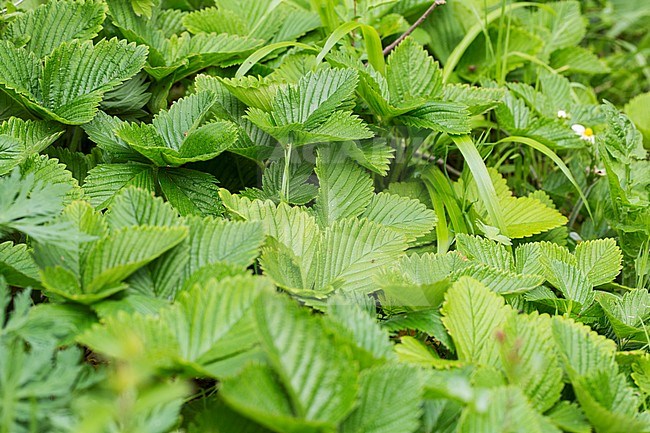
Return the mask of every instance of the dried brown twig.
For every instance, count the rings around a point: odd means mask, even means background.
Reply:
[[[446,4],[446,0],[435,0],[427,10],[423,14],[420,18],[413,23],[414,24],[396,40],[385,48],[383,51],[384,56],[388,55],[392,50],[415,30],[433,11],[437,7]]]

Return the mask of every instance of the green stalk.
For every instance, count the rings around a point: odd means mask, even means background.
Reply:
[[[464,157],[465,161],[471,172],[477,185],[480,197],[487,211],[491,221],[499,230],[503,234],[508,236],[507,228],[497,194],[486,166],[474,143],[469,136],[450,136]]]
[[[292,143],[290,142],[284,149],[284,156],[285,160],[282,180],[281,189],[281,200],[287,203],[289,202],[289,188],[290,166],[290,161],[292,150]]]

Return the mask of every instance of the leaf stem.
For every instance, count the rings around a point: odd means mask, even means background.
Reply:
[[[289,187],[290,165],[290,161],[292,150],[292,143],[290,142],[284,149],[284,167],[281,188],[281,200],[287,203],[289,202]]]
[[[446,4],[446,0],[435,0],[427,10],[410,26],[399,38],[389,45],[383,50],[383,55],[386,56],[418,27],[433,11],[437,7]]]

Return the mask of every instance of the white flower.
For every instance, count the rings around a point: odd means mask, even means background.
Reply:
[[[591,143],[595,143],[595,136],[593,130],[580,124],[575,124],[573,125],[572,126],[572,130],[578,135],[580,135],[580,138]]]
[[[568,113],[567,112],[563,110],[559,110],[557,113],[557,117],[561,119],[567,119],[570,117]]]

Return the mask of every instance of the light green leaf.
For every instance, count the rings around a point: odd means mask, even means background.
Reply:
[[[64,241],[71,233],[62,226],[45,226],[44,224],[52,221],[63,208],[65,196],[73,187],[74,183],[47,182],[43,179],[36,179],[36,173],[32,172],[22,177],[18,168],[14,168],[9,176],[0,177],[0,233],[4,234],[13,231],[21,231],[39,241],[52,240]]]
[[[544,281],[544,277],[537,275],[517,274],[517,273],[483,265],[471,265],[461,269],[453,274],[454,278],[462,276],[469,276],[479,281],[491,290],[502,295],[526,292],[540,286]]]
[[[209,371],[210,365],[249,349],[258,341],[253,328],[247,329],[240,321],[245,318],[250,324],[252,318],[251,313],[253,305],[260,295],[274,291],[273,287],[268,280],[247,275],[227,278],[217,281],[213,279],[205,284],[198,284],[189,290],[181,293],[172,307],[161,313],[161,322],[167,323],[178,344],[180,357],[185,361],[196,364]]]
[[[469,259],[484,264],[493,268],[500,269],[506,271],[514,271],[514,261],[512,256],[503,245],[485,238],[459,233],[456,237],[457,250],[464,254]]]
[[[373,185],[370,177],[365,170],[346,158],[341,158],[337,147],[325,149],[319,149],[316,164],[316,173],[319,179],[319,190],[314,207],[319,224],[323,227],[329,226],[336,221],[344,218],[360,216],[373,199]]]
[[[170,226],[177,225],[179,220],[177,212],[168,204],[161,199],[154,196],[151,192],[135,187],[129,187],[124,189],[116,195],[106,215],[106,220],[111,229],[119,229],[127,227],[140,225],[159,226]]]
[[[469,277],[462,277],[447,292],[442,310],[443,317],[442,321],[449,332],[456,347],[459,360],[473,362],[484,365],[495,365],[499,358],[499,352],[496,331],[503,326],[509,315],[514,314],[513,310],[506,305],[502,297],[492,292],[479,282]]]
[[[551,54],[550,61],[550,66],[556,70],[560,70],[565,74],[583,73],[586,74],[604,74],[610,71],[609,67],[590,50],[580,46],[570,46],[568,47],[556,50]]]
[[[373,196],[369,204],[361,216],[404,235],[409,242],[415,241],[415,239],[428,233],[434,228],[437,219],[434,211],[426,208],[426,206],[417,200],[401,197],[397,195],[382,192]]]
[[[88,258],[82,271],[84,290],[89,293],[96,293],[117,283],[179,243],[187,236],[187,229],[182,227],[135,226],[112,231],[109,237],[98,241],[88,253]]]
[[[359,394],[359,405],[355,410],[342,424],[341,433],[413,433],[420,425],[422,381],[418,369],[401,364],[387,364],[385,365],[365,370],[360,374]]]
[[[564,367],[573,385],[578,400],[587,417],[597,431],[609,433],[624,431],[643,431],[650,428],[650,418],[646,412],[638,412],[640,402],[638,396],[629,385],[624,375],[618,371],[618,366],[615,360],[616,346],[614,342],[593,332],[588,327],[560,317],[554,317],[552,325],[553,332]]]
[[[345,292],[352,292],[369,293],[377,289],[372,279],[377,270],[401,257],[406,248],[406,243],[403,236],[393,231],[366,220],[343,219],[334,223],[326,229],[317,253],[318,263],[315,285],[317,290],[340,286],[341,290]]]
[[[605,284],[613,281],[620,271],[622,260],[622,254],[614,239],[599,239],[579,243],[576,248],[575,254],[579,268],[594,286]]]
[[[43,4],[38,7],[18,16],[4,31],[3,38],[11,41],[17,46],[24,47],[40,58],[47,56],[62,43],[71,41],[75,39],[83,41],[93,39],[102,28],[102,24],[105,18],[106,7],[102,2],[90,0],[80,1],[59,0]]]
[[[351,69],[325,69],[315,72],[309,73],[302,78],[296,86],[289,86],[285,89],[279,89],[273,103],[273,117],[277,125],[287,125],[296,123],[305,124],[308,128],[322,123],[336,110],[350,110],[354,105],[353,98],[358,79],[355,71]]]
[[[549,409],[559,400],[564,384],[562,380],[562,371],[555,348],[551,331],[551,321],[549,316],[534,313],[529,315],[510,315],[503,328],[503,341],[501,345],[501,360],[505,374],[510,384],[518,386],[526,395],[534,408],[541,413],[545,412]]]
[[[562,293],[565,298],[577,302],[582,308],[582,310],[586,309],[594,300],[594,296],[593,285],[585,274],[577,267],[559,260],[551,259],[548,264],[548,268],[553,277],[553,282]]]
[[[238,412],[260,424],[275,429],[282,428],[282,431],[289,433],[315,433],[319,431],[320,423],[309,422],[295,419],[293,414],[291,402],[287,397],[284,389],[271,367],[262,364],[250,363],[243,368],[238,376],[226,378],[223,382],[220,393],[225,402]]]
[[[536,198],[526,197],[505,197],[501,199],[504,219],[506,224],[508,235],[513,238],[520,238],[547,231],[565,224],[569,220],[558,211],[545,205]]]
[[[375,318],[374,310],[370,314],[351,299],[343,296],[334,296],[329,299],[327,306],[328,319],[339,328],[337,335],[344,341],[352,342],[352,347],[355,353],[355,358],[359,360],[362,368],[395,359],[393,348],[386,330],[380,327]]]
[[[89,201],[95,208],[100,209],[106,208],[111,202],[114,196],[123,189],[132,186],[151,191],[155,191],[153,167],[142,164],[101,164],[89,171],[84,184],[84,191],[89,198]]]
[[[642,133],[643,137],[644,145],[646,148],[650,148],[650,120],[649,122],[650,114],[650,93],[644,93],[633,98],[627,103],[624,109],[629,118],[633,121],[637,129]]]
[[[187,241],[190,245],[188,266],[185,273],[186,277],[208,264],[218,262],[225,262],[245,267],[250,265],[258,254],[258,250],[264,240],[264,234],[261,223],[255,221],[247,222],[235,222],[211,218],[187,217],[186,222],[190,229],[190,234]]]
[[[266,296],[256,307],[257,322],[262,344],[272,367],[277,373],[288,394],[295,416],[301,419],[327,425],[334,426],[348,415],[354,406],[357,388],[356,383],[356,369],[346,353],[335,349],[322,320],[310,315],[306,310],[301,310],[290,301],[276,296]]]
[[[645,322],[650,312],[650,296],[647,290],[643,289],[636,289],[625,293],[621,296],[602,292],[597,292],[596,298],[612,326],[614,332],[620,340],[628,340],[644,342],[648,341],[648,335]]]
[[[551,422],[536,412],[527,400],[521,389],[511,386],[501,386],[486,390],[481,397],[484,401],[468,406],[464,409],[459,421],[458,433],[510,433],[523,432],[546,433],[560,433],[560,430],[553,426]]]
[[[112,157],[114,162],[148,162],[148,160],[140,154],[129,147],[127,143],[116,135],[115,131],[124,124],[127,123],[116,117],[110,116],[103,111],[99,111],[92,121],[85,124],[82,127],[87,134],[89,139],[95,143],[101,149],[109,153]]]

